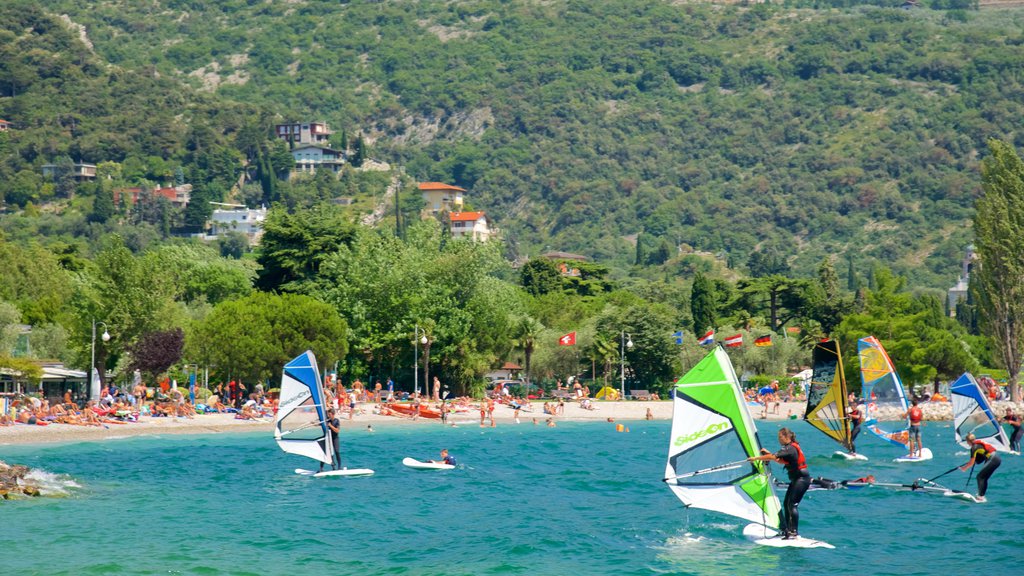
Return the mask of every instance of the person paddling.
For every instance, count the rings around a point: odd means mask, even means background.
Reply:
[[[778,439],[781,446],[780,450],[774,454],[765,448],[761,449],[762,455],[748,458],[747,461],[774,461],[780,463],[786,468],[790,481],[785,496],[782,508],[779,513],[780,523],[780,529],[783,539],[794,539],[799,537],[798,532],[799,515],[798,506],[811,484],[811,479],[803,452],[796,440],[796,436],[789,428],[781,428],[778,433]]]
[[[450,456],[447,449],[441,449],[440,454],[442,460],[438,461],[433,460],[429,460],[426,462],[435,463],[441,463],[453,466],[457,465],[456,464],[456,459],[452,456]]]
[[[1001,460],[994,447],[982,441],[976,439],[975,434],[971,433],[966,438],[969,448],[970,460],[959,468],[962,471],[966,471],[979,463],[985,464],[977,476],[978,494],[978,500],[982,502],[986,501],[985,495],[987,491],[988,483],[989,478],[1001,464]]]

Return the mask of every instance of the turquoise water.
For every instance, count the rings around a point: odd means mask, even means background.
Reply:
[[[991,481],[987,504],[971,504],[937,496],[872,489],[810,492],[801,505],[801,533],[834,543],[836,550],[773,549],[754,546],[739,535],[744,522],[698,510],[687,511],[662,483],[669,422],[629,422],[630,433],[617,433],[612,423],[562,423],[556,428],[523,424],[495,428],[402,426],[344,432],[343,458],[350,467],[371,467],[378,473],[368,478],[316,479],[294,475],[293,469],[308,466],[306,459],[280,452],[268,434],[144,437],[63,445],[0,446],[0,459],[65,474],[81,486],[68,498],[0,502],[0,568],[4,574],[468,574],[588,575],[593,574],[929,574],[984,570],[991,574],[1019,573],[1024,551],[1020,536],[1024,525],[1024,460],[1008,455]],[[881,481],[902,482],[938,474],[967,459],[964,451],[953,443],[950,424],[927,423],[923,433],[936,459],[918,464],[892,464],[896,450],[863,434],[858,445],[870,462],[850,463],[829,459],[835,445],[803,423],[793,422],[814,474],[842,480],[872,473]],[[402,457],[433,458],[441,447],[448,447],[461,464],[458,470],[419,472],[401,467]],[[779,424],[761,423],[761,439],[772,449]],[[963,488],[968,474],[956,472],[939,480],[949,487]]]

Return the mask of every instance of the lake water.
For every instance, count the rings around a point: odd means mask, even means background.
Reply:
[[[801,533],[833,543],[837,550],[774,549],[755,546],[740,536],[743,521],[684,507],[662,483],[669,422],[628,422],[629,433],[618,433],[611,423],[562,423],[556,428],[523,424],[495,428],[406,426],[343,432],[343,458],[347,466],[375,468],[374,477],[318,479],[294,475],[293,469],[312,465],[306,459],[280,452],[268,434],[144,437],[64,445],[0,446],[0,459],[41,468],[59,476],[48,479],[51,486],[75,482],[68,498],[0,501],[0,568],[4,574],[359,574],[543,575],[718,574],[937,574],[984,570],[991,574],[1019,573],[1024,555],[1021,533],[1024,528],[1024,461],[1009,455],[991,480],[987,504],[971,504],[939,496],[874,489],[810,492],[801,505]],[[925,443],[936,455],[931,462],[895,465],[896,449],[862,433],[857,446],[871,461],[849,463],[828,458],[837,446],[803,422],[790,422],[808,455],[811,474],[847,480],[871,473],[881,482],[909,482],[918,477],[932,477],[967,459],[965,450],[954,444],[949,423],[925,423]],[[443,446],[459,459],[458,470],[415,472],[400,465],[402,457],[433,458]],[[773,450],[778,423],[759,423],[762,441]],[[956,472],[939,480],[947,486],[963,489],[968,474]]]

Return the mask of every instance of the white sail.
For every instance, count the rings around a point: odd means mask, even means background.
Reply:
[[[969,373],[965,373],[952,384],[950,390],[954,414],[954,429],[956,442],[967,448],[966,436],[971,433],[975,434],[976,439],[989,443],[999,451],[1004,452],[1010,452],[1009,441],[1005,432],[991,409],[985,394],[973,376]]]
[[[761,447],[754,424],[744,401],[731,362],[723,349],[716,348],[682,378],[675,389],[674,410],[665,480],[674,494],[687,506],[719,512],[778,529],[780,504],[768,475],[765,462],[745,462],[746,457],[759,455]]]
[[[280,400],[275,422],[275,438],[280,448],[286,452],[305,456],[332,465],[333,453],[326,420],[325,396],[315,357],[311,351],[306,351],[284,366],[280,391]]]

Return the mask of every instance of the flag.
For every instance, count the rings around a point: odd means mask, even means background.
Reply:
[[[682,345],[683,343],[684,337],[684,333],[681,329],[680,331],[674,332],[672,336],[673,336],[677,345]]]
[[[699,344],[703,346],[705,345],[709,345],[713,344],[714,340],[714,329],[710,330],[700,339]]]
[[[787,332],[792,334],[796,334],[801,332],[801,328],[797,326],[791,326],[793,327],[788,327],[786,328]]]
[[[770,334],[756,338],[754,342],[756,347],[768,347],[773,345],[772,338]]]
[[[576,341],[576,333],[577,332],[573,331],[559,338],[559,346],[571,346],[575,345]]]
[[[726,347],[738,347],[742,346],[743,342],[742,334],[736,334],[736,335],[728,337],[724,339],[724,343]]]

